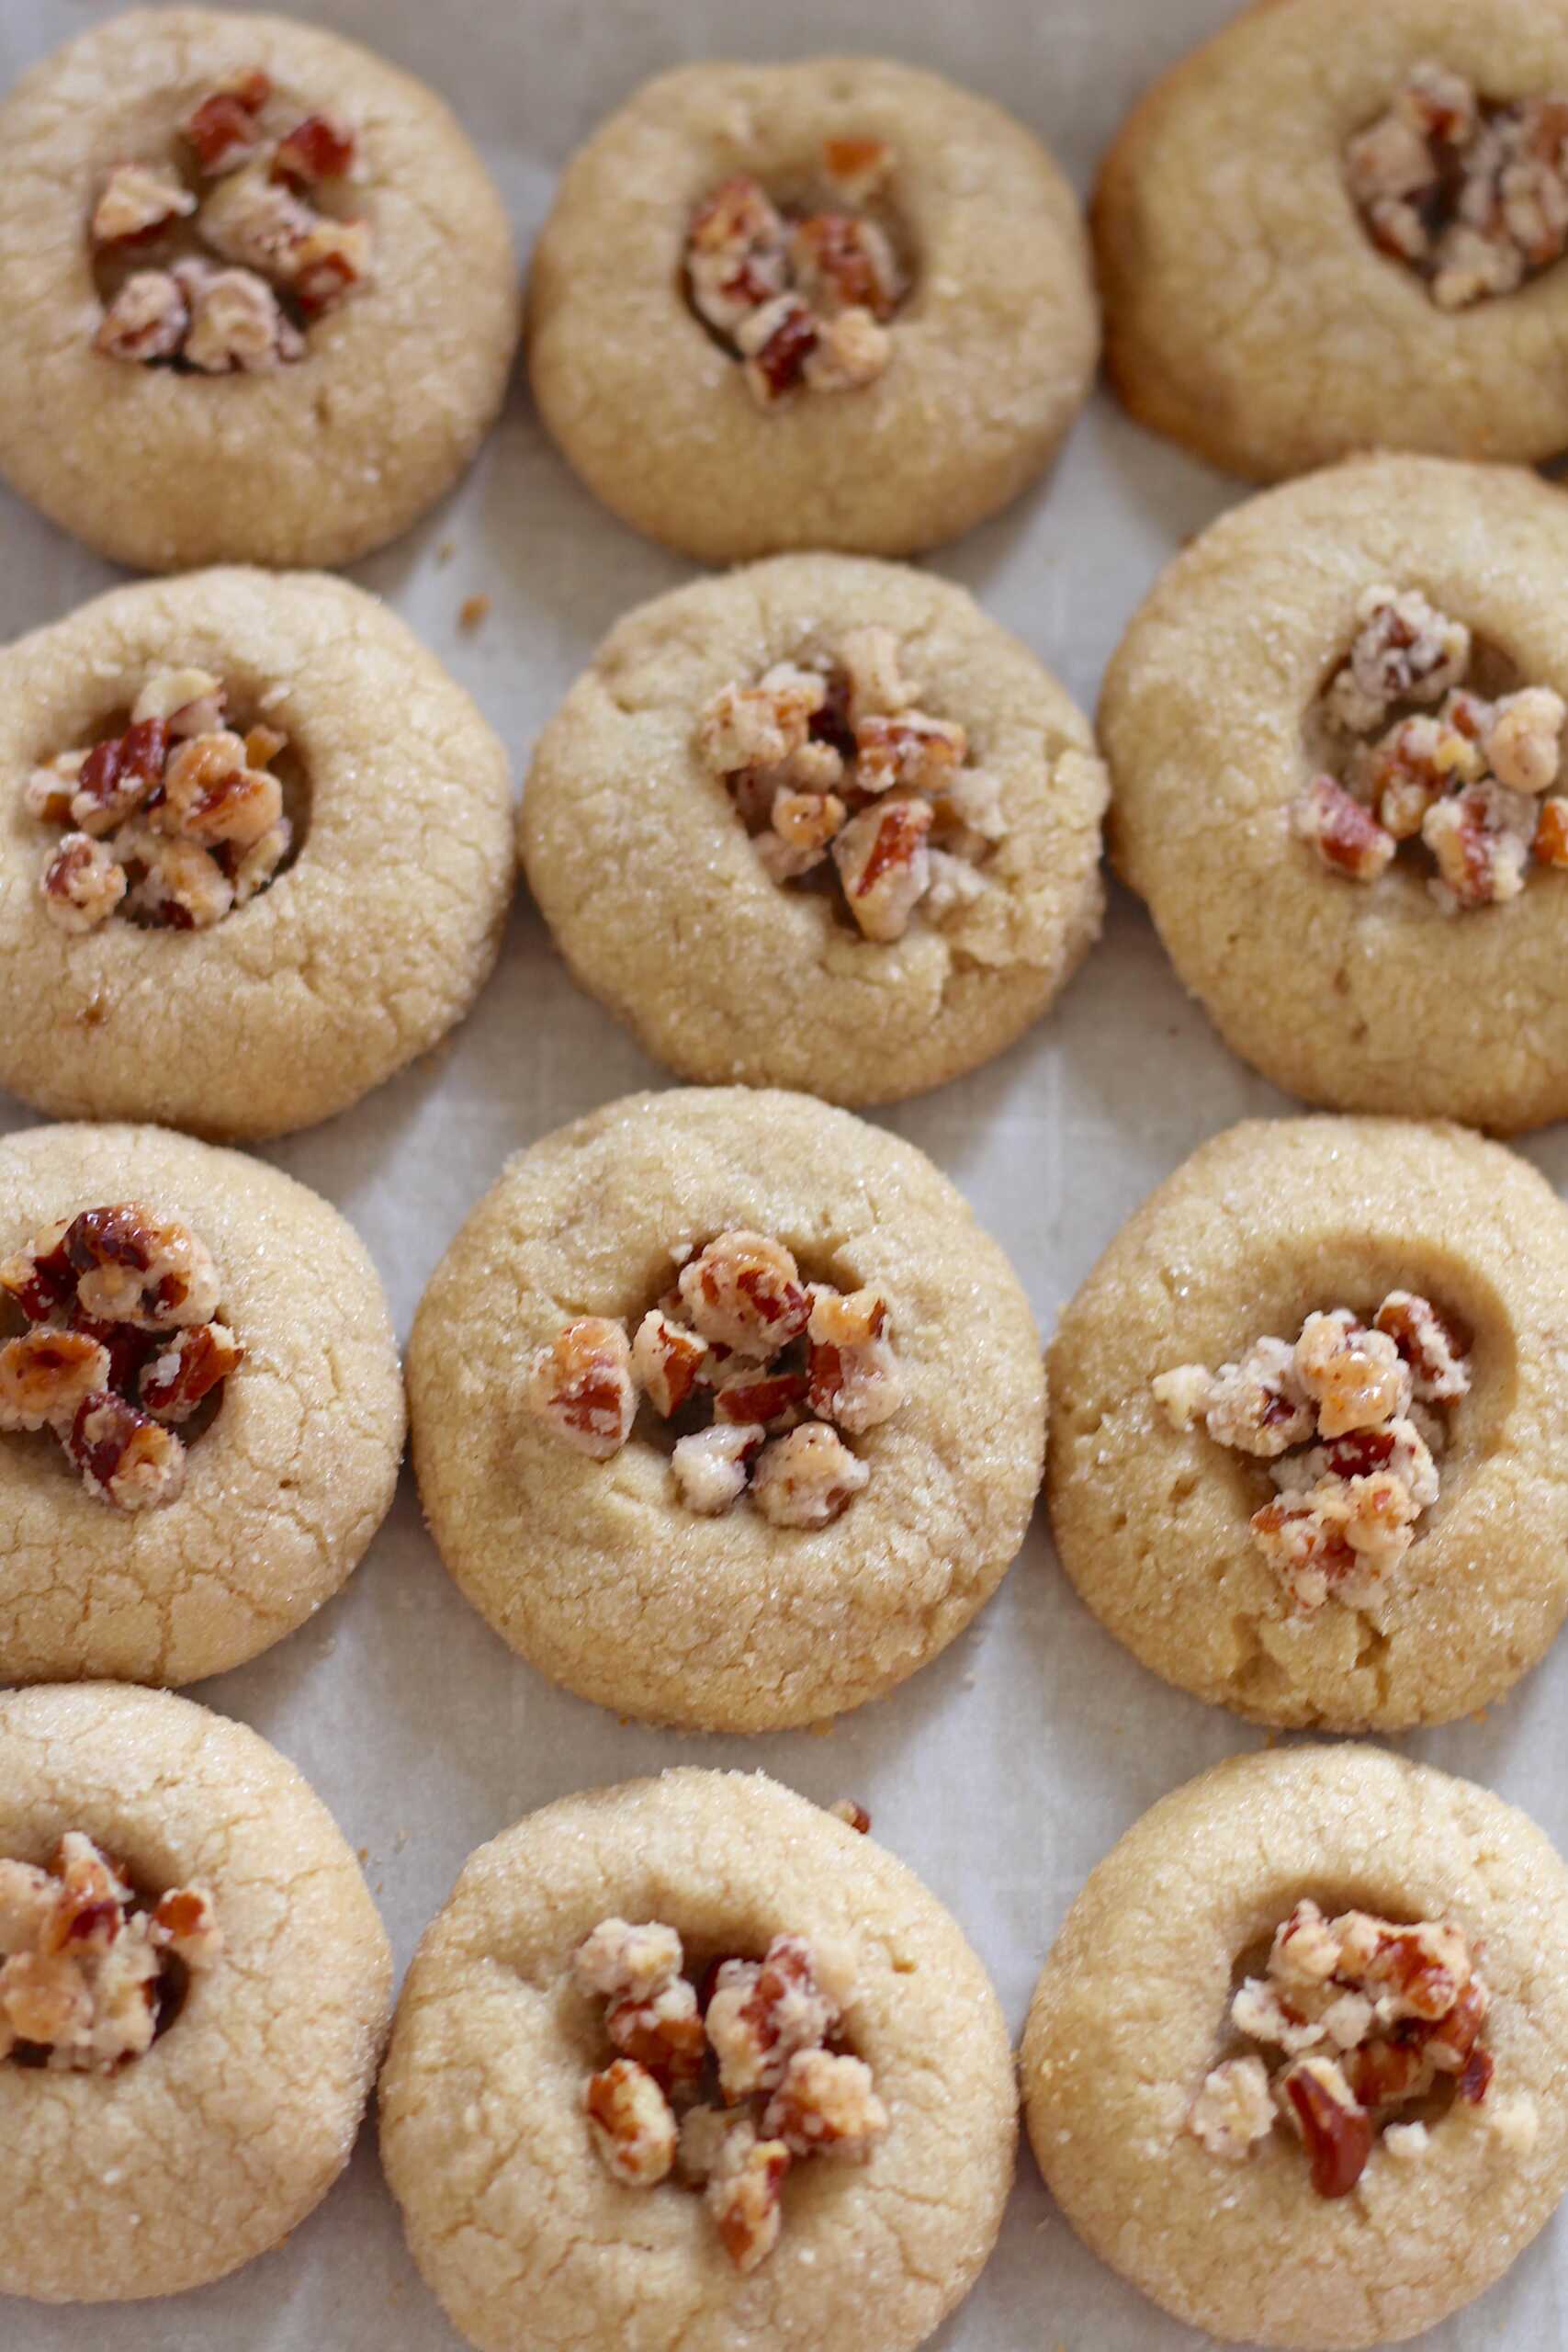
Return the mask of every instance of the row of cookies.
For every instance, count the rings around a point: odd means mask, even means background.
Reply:
[[[953,584],[904,567],[836,555],[782,557],[657,597],[615,627],[536,743],[517,828],[527,880],[574,975],[683,1079],[801,1089],[852,1106],[897,1099],[959,1075],[1004,1049],[1055,1000],[1099,931],[1102,820],[1120,871],[1146,899],[1176,968],[1236,1051],[1291,1091],[1323,1104],[1524,1129],[1568,1111],[1568,1002],[1558,978],[1554,922],[1568,881],[1568,666],[1558,624],[1568,524],[1562,494],[1523,470],[1385,455],[1307,476],[1221,517],[1157,581],[1111,662],[1100,709],[1107,767],[1087,721],[1036,657]],[[54,1114],[145,1119],[247,1140],[326,1117],[428,1047],[468,1008],[492,966],[516,870],[507,756],[467,695],[384,607],[327,576],[223,570],[113,591],[0,655],[0,758],[21,780],[0,823],[0,1082]]]
[[[391,1958],[375,1906],[343,1834],[295,1770],[253,1731],[170,1695],[84,1682],[0,1698],[0,2291],[61,2303],[172,2294],[223,2276],[279,2243],[323,2198],[349,2157],[378,2071],[381,2155],[417,2264],[458,2330],[482,2352],[636,2341],[659,2348],[840,2342],[844,2298],[865,2304],[874,2352],[913,2352],[969,2290],[994,2245],[1013,2175],[1019,2092],[1000,2004],[961,1928],[846,1802],[825,1813],[761,1776],[689,1769],[554,1802],[473,1854],[419,1947],[391,2023]],[[1526,1817],[1471,1783],[1353,1745],[1238,1757],[1162,1801],[1122,1838],[1079,1894],[1036,1986],[1020,2052],[1023,2110],[1039,2164],[1088,2244],[1179,2317],[1228,2340],[1348,2349],[1405,2337],[1483,2291],[1537,2233],[1568,2185],[1568,1870]]]
[[[447,1569],[499,1634],[553,1680],[625,1716],[744,1733],[823,1721],[890,1690],[942,1650],[989,1599],[1022,1544],[1043,1472],[1063,1566],[1106,1627],[1154,1671],[1210,1702],[1275,1724],[1390,1731],[1453,1719],[1501,1696],[1547,1652],[1568,1608],[1568,1411],[1558,1374],[1568,1297],[1568,1213],[1529,1164],[1464,1129],[1382,1119],[1288,1119],[1245,1124],[1201,1148],[1127,1225],[1066,1311],[1050,1349],[1050,1414],[1033,1318],[1016,1275],[953,1187],[914,1147],[802,1095],[695,1088],[626,1098],[524,1149],[474,1209],[430,1281],[412,1333],[408,1382],[419,1493]],[[404,1436],[403,1390],[384,1297],[364,1247],[325,1202],[254,1159],[163,1130],[107,1125],[35,1128],[0,1142],[1,1286],[15,1329],[0,1348],[7,1579],[0,1661],[10,1681],[105,1676],[177,1684],[232,1667],[292,1631],[347,1579],[389,1509]]]
[[[16,324],[0,377],[0,470],[54,519],[118,561],[161,571],[226,560],[337,565],[397,535],[452,484],[500,408],[520,325],[511,233],[502,199],[463,132],[433,93],[355,44],[286,19],[176,9],[126,14],[83,35],[23,78],[0,109],[0,139],[16,162],[0,217],[0,304]],[[623,520],[706,562],[816,547],[901,556],[952,538],[1015,495],[1047,465],[1087,393],[1099,352],[1098,302],[1077,201],[1043,147],[1001,108],[934,75],[880,59],[824,58],[787,66],[695,65],[651,82],[595,132],[569,166],[534,256],[527,309],[530,368],[541,415],[577,470]],[[1227,466],[1269,479],[1374,446],[1538,460],[1568,442],[1568,401],[1549,362],[1568,326],[1553,266],[1568,243],[1568,31],[1530,0],[1397,0],[1361,40],[1358,0],[1280,0],[1251,10],[1146,95],[1102,167],[1093,219],[1112,379],[1136,414]]]

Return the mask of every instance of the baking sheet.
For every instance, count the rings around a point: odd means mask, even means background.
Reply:
[[[818,1801],[859,1797],[884,1839],[953,1907],[991,1971],[1015,2032],[1049,1941],[1089,1869],[1149,1803],[1259,1734],[1156,1682],[1096,1627],[1058,1575],[1042,1518],[991,1607],[934,1667],[828,1734],[696,1740],[626,1725],[545,1684],[458,1599],[424,1534],[406,1470],[393,1514],[347,1589],[289,1641],[193,1694],[258,1728],[305,1770],[366,1860],[401,1968],[471,1848],[553,1796],[688,1760],[762,1768]],[[489,158],[525,251],[573,145],[649,73],[701,57],[879,50],[938,69],[1013,107],[1052,145],[1081,188],[1125,107],[1150,77],[1227,18],[1230,0],[794,0],[786,10],[743,0],[297,0],[294,11],[371,43],[442,90]],[[1021,1271],[1043,1333],[1126,1214],[1201,1141],[1238,1117],[1289,1106],[1229,1057],[1180,993],[1140,908],[1114,894],[1105,936],[1056,1012],[1010,1053],[970,1079],[882,1116],[950,1173]],[[349,1113],[265,1154],[340,1205],[367,1240],[405,1338],[422,1286],[462,1218],[513,1149],[627,1090],[667,1082],[607,1016],[574,991],[531,908],[520,901],[498,972],[470,1019],[443,1048]],[[689,568],[629,536],[578,487],[540,431],[519,379],[502,423],[465,486],[409,537],[352,574],[394,605],[469,688],[513,750],[519,777],[533,738],[603,632],[628,605],[686,578]],[[1127,616],[1167,556],[1240,493],[1133,426],[1099,394],[1051,482],[933,561],[1028,640],[1087,705]],[[410,2264],[367,2130],[349,2175],[285,2248],[209,2290],[156,2303],[58,2312],[0,2298],[3,2352],[451,2352],[457,2342]],[[1025,2150],[1000,2245],[975,2292],[937,2340],[950,2352],[1173,2352],[1199,2342],[1100,2267],[1055,2215]],[[1567,1656],[1561,1652],[1491,1715],[1410,1741],[1409,1751],[1498,1788],[1568,1846]],[[1426,2340],[1438,2352],[1561,2346],[1568,2298],[1568,2218],[1559,2219],[1485,2300]],[[111,571],[0,491],[0,636],[53,618],[112,581]],[[78,0],[0,0],[0,82],[111,7]],[[1561,1190],[1568,1174],[1568,1130],[1527,1148]],[[457,612],[475,594],[492,600],[483,628],[465,634]],[[30,1115],[0,1097],[5,1126]]]

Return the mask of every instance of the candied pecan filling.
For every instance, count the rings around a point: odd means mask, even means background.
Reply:
[[[82,1832],[65,1833],[46,1870],[17,1860],[0,1859],[0,2059],[56,2069],[108,2073],[147,2051],[177,2013],[188,1973],[212,1966],[223,1946],[211,1896],[198,1885],[175,1888],[149,1903],[134,1891],[125,1871]]]
[[[1380,1591],[1414,1540],[1420,1517],[1438,1499],[1440,1459],[1449,1442],[1448,1412],[1470,1389],[1467,1339],[1423,1296],[1398,1290],[1385,1297],[1369,1328],[1347,1306],[1307,1316],[1295,1344],[1267,1335],[1215,1373],[1195,1363],[1179,1366],[1154,1379],[1155,1399],[1173,1426],[1184,1430],[1201,1419],[1212,1439],[1265,1462],[1279,1495],[1249,1519],[1254,1542],[1297,1610],[1316,1611],[1331,1597],[1359,1608]]]
[[[1568,241],[1568,97],[1557,96],[1495,103],[1483,97],[1461,75],[1429,61],[1415,67],[1383,115],[1350,141],[1346,152],[1347,181],[1367,232],[1376,246],[1416,273],[1439,308],[1452,311],[1514,290],[1561,259]]]
[[[1276,1928],[1264,1975],[1246,1978],[1231,2001],[1230,2022],[1236,2033],[1279,2055],[1267,2060],[1253,2052],[1229,2057],[1209,2073],[1189,2110],[1186,2128],[1213,2154],[1240,2164],[1281,2119],[1301,2138],[1310,2162],[1312,2187],[1320,2197],[1337,2198],[1352,2191],[1378,2143],[1398,2162],[1418,2158],[1429,2143],[1429,2124],[1410,2112],[1447,2083],[1460,2098],[1479,2107],[1491,2088],[1495,2063],[1481,2039],[1492,1999],[1467,1939],[1457,1927],[1425,1920],[1405,1927],[1356,1909],[1328,1919],[1314,1902],[1304,1898]],[[1512,2102],[1501,2134],[1517,2149],[1528,2145],[1536,2126],[1533,2106]]]
[[[869,625],[848,630],[835,650],[775,664],[755,684],[728,684],[704,707],[696,739],[701,763],[728,786],[765,871],[780,886],[809,875],[836,882],[844,906],[865,938],[886,943],[902,937],[917,911],[939,926],[992,887],[982,868],[1006,831],[997,780],[970,763],[966,729],[916,707],[917,688],[902,674],[898,639],[886,627]]]
[[[268,370],[303,358],[310,322],[346,300],[369,278],[371,237],[367,222],[322,210],[318,198],[345,187],[355,173],[357,141],[353,129],[334,115],[291,116],[277,106],[268,75],[255,69],[207,94],[179,126],[165,160],[126,160],[113,165],[95,198],[89,235],[105,308],[95,347],[113,358],[208,374]]]
[[[214,1318],[220,1291],[217,1269],[203,1243],[186,1227],[130,1202],[96,1208],[59,1220],[0,1263],[0,1292],[20,1309],[29,1329],[0,1344],[0,1431],[52,1431],[95,1498],[129,1512],[171,1503],[184,1488],[187,1447],[178,1430],[200,1412],[205,1426],[245,1351],[231,1329]]]
[[[144,926],[205,930],[246,903],[273,881],[294,848],[296,824],[285,812],[285,789],[273,765],[288,748],[287,736],[263,723],[242,733],[226,723],[227,688],[211,672],[187,668],[151,673],[130,711],[128,726],[85,747],[60,752],[32,771],[22,792],[27,812],[41,823],[66,828],[43,866],[39,888],[46,916],[61,930],[80,933],[95,929],[117,912]]]
[[[1338,771],[1320,773],[1292,806],[1292,828],[1332,873],[1368,884],[1386,871],[1403,842],[1421,842],[1437,867],[1428,886],[1445,913],[1472,910],[1513,899],[1524,889],[1532,864],[1568,867],[1568,799],[1552,793],[1562,764],[1562,735],[1568,707],[1550,687],[1530,686],[1490,699],[1470,685],[1477,654],[1470,629],[1433,607],[1420,592],[1380,584],[1359,599],[1357,633],[1346,659],[1330,680],[1317,714]]]
[[[742,2273],[756,2268],[780,2237],[783,2184],[793,2165],[817,2155],[863,2162],[889,2126],[868,2064],[834,2044],[853,1984],[834,1980],[807,1940],[790,1934],[774,1937],[760,1962],[731,1956],[713,1964],[697,1985],[685,1973],[681,1938],[661,1922],[635,1925],[612,1917],[599,1925],[574,1954],[573,1973],[582,1993],[604,2000],[604,2030],[616,2056],[588,2081],[583,2098],[593,2147],[611,2177],[626,2187],[650,2188],[672,2176],[702,2193],[726,2251]]]
[[[870,1479],[869,1468],[843,1441],[889,1419],[903,1401],[903,1384],[888,1332],[888,1303],[873,1288],[848,1293],[803,1279],[794,1255],[774,1238],[734,1228],[697,1250],[675,1254],[678,1279],[629,1337],[624,1322],[591,1316],[570,1323],[531,1360],[525,1392],[526,1408],[559,1440],[600,1461],[611,1459],[630,1437],[641,1395],[658,1419],[678,1428],[671,1466],[678,1499],[697,1516],[721,1516],[750,1492],[752,1506],[777,1526],[818,1528],[836,1519]]]
[[[894,350],[887,325],[908,289],[887,225],[864,209],[883,196],[896,163],[891,148],[872,139],[829,139],[821,149],[821,175],[830,199],[823,209],[779,206],[752,176],[739,174],[723,182],[698,207],[688,228],[683,262],[684,285],[693,309],[721,346],[742,366],[746,385],[759,407],[770,411],[797,393],[846,391],[871,383],[886,369]]]

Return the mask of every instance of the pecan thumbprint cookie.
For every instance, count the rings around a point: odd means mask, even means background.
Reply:
[[[1036,1988],[1021,2052],[1025,2120],[1043,2175],[1074,2230],[1111,2267],[1181,2322],[1221,2340],[1314,2352],[1353,2352],[1419,2335],[1493,2286],[1543,2226],[1568,2184],[1568,1871],[1539,1828],[1488,1790],[1368,1747],[1343,1744],[1235,1757],[1154,1805],[1095,1870],[1069,1913]]]
[[[1096,309],[1077,202],[1053,160],[1021,124],[987,101],[932,74],[876,58],[825,57],[785,65],[696,64],[656,78],[602,126],[570,164],[535,254],[529,298],[529,356],[535,391],[545,422],[588,487],[628,524],[699,560],[723,563],[803,547],[906,555],[952,538],[1011,499],[1049,463],[1087,394],[1099,347]]]
[[[320,2203],[348,2160],[371,2087],[391,2007],[389,1944],[357,1864],[326,1808],[288,1762],[253,1730],[174,1696],[88,1681],[0,1695],[0,2293],[65,2304],[161,2297],[207,2284],[277,2245]]]
[[[691,1080],[795,1087],[852,1105],[896,1100],[960,1075],[1004,1050],[1056,998],[1099,933],[1103,899],[1099,864],[1106,782],[1089,724],[1054,677],[960,588],[913,570],[845,556],[783,557],[672,592],[633,611],[613,631],[540,740],[524,797],[521,844],[530,886],[579,981],[633,1027],[647,1049]]]
[[[1039,1476],[1043,1381],[1029,1306],[1007,1261],[947,1182],[913,1147],[804,1097],[735,1089],[641,1094],[611,1105],[521,1152],[470,1216],[424,1293],[410,1348],[415,1467],[426,1514],[448,1571],[505,1641],[558,1683],[620,1713],[682,1725],[747,1732],[822,1720],[888,1690],[946,1646],[992,1592],[1022,1541]]]
[[[865,1836],[763,1777],[686,1769],[550,1804],[473,1854],[419,1948],[402,1995],[380,2090],[381,2153],[416,2262],[458,2331],[485,2352],[525,2342],[543,2352],[637,2334],[649,2352],[843,2344],[849,2306],[867,2352],[915,2352],[967,2291],[991,2249],[1013,2170],[1016,2096],[1002,2017],[984,1969],[952,1917],[904,1866]],[[469,2250],[480,2233],[498,2258],[476,2264]]]
[[[263,1162],[152,1127],[109,1125],[35,1127],[0,1140],[0,1680],[22,1682],[90,1676],[180,1684],[236,1666],[292,1631],[343,1586],[390,1505],[404,1435],[401,1382],[384,1294],[362,1243],[327,1202]]]
[[[1548,1650],[1568,1607],[1568,1420],[1560,1337],[1568,1310],[1568,1213],[1538,1171],[1502,1147],[1455,1127],[1364,1117],[1247,1122],[1201,1148],[1121,1230],[1065,1312],[1050,1352],[1053,1407],[1046,1488],[1060,1559],[1090,1610],[1141,1661],[1180,1688],[1269,1724],[1390,1732],[1455,1718],[1499,1698]]]
[[[91,28],[31,70],[0,105],[6,175],[0,198],[0,303],[9,324],[0,357],[0,472],[53,520],[111,559],[147,571],[220,561],[338,565],[400,534],[453,484],[499,409],[518,332],[515,266],[501,197],[461,130],[434,93],[356,44],[281,17],[179,6],[134,10]]]

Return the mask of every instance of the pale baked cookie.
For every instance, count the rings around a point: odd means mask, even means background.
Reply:
[[[1568,1114],[1568,1003],[1558,934],[1568,899],[1568,785],[1562,763],[1568,682],[1568,510],[1560,492],[1524,471],[1393,456],[1354,461],[1258,498],[1221,518],[1168,566],[1128,630],[1108,673],[1099,718],[1113,780],[1111,842],[1119,871],[1145,898],[1178,971],[1235,1050],[1288,1091],[1336,1108],[1454,1117],[1509,1132]]]
[[[1540,2230],[1568,2185],[1568,1871],[1526,1816],[1475,1784],[1354,1745],[1234,1758],[1154,1805],[1092,1874],[1067,1919],[1037,1987],[1021,2052],[1026,2123],[1041,2170],[1071,2224],[1099,2256],[1180,2320],[1225,2340],[1343,2352],[1414,2336],[1494,2284]]]
[[[62,2303],[161,2296],[208,2283],[277,2245],[322,2199],[348,2159],[370,2090],[391,2005],[389,1945],[359,1869],[330,1815],[292,1766],[254,1731],[171,1695],[85,1683],[0,1696],[0,2292]]]
[[[1039,1478],[1043,1399],[1038,1340],[1016,1276],[953,1188],[912,1146],[800,1096],[718,1089],[631,1096],[559,1131],[516,1157],[463,1227],[422,1299],[408,1357],[414,1454],[422,1498],[446,1567],[502,1638],[556,1681],[620,1713],[682,1725],[747,1731],[818,1721],[886,1691],[943,1648],[991,1593],[1022,1541]]]
[[[1054,677],[955,585],[908,569],[837,556],[798,556],[686,586],[633,611],[613,631],[540,740],[525,795],[520,833],[529,883],[577,978],[632,1026],[647,1049],[689,1080],[794,1086],[850,1104],[893,1101],[964,1073],[1010,1045],[1063,988],[1098,933],[1103,899],[1099,864],[1106,782],[1089,726]]]
[[[389,610],[359,590],[323,576],[223,570],[113,591],[0,652],[0,1081],[42,1109],[65,1115],[149,1117],[224,1138],[254,1138],[310,1125],[347,1105],[435,1042],[467,1010],[492,967],[511,888],[514,861],[506,755],[468,696]]]
[[[178,1684],[233,1667],[289,1633],[339,1589],[363,1555],[390,1504],[402,1447],[403,1405],[397,1354],[380,1283],[358,1237],[323,1199],[262,1162],[154,1128],[108,1125],[39,1127],[0,1140],[0,1676],[9,1682],[97,1676]]]
[[[683,1770],[554,1803],[473,1854],[420,1947],[403,1990],[380,2087],[381,2154],[418,2265],[457,2328],[484,2352],[636,2341],[647,2352],[821,2346],[840,2339],[852,2301],[867,2352],[903,2352],[923,2342],[973,2284],[993,2245],[1013,2171],[1016,2096],[1003,2020],[985,1971],[953,1920],[905,1866],[851,1827],[761,1775]]]
[[[626,523],[699,560],[723,563],[793,548],[829,547],[900,556],[948,540],[1006,503],[1048,464],[1087,394],[1098,351],[1098,319],[1077,200],[1036,139],[1003,110],[933,74],[874,58],[829,57],[777,66],[702,63],[660,76],[601,127],[570,165],[532,262],[527,338],[534,390],[545,422],[589,487]]]
[[[1146,1665],[1177,1686],[1268,1723],[1390,1731],[1450,1719],[1496,1699],[1543,1656],[1568,1609],[1568,1415],[1560,1365],[1568,1304],[1568,1213],[1529,1163],[1461,1129],[1395,1121],[1315,1118],[1245,1123],[1200,1148],[1124,1227],[1065,1313],[1049,1355],[1053,1406],[1046,1488],[1065,1569],[1097,1616]]]
[[[1530,0],[1262,0],[1156,84],[1125,124],[1103,165],[1093,211],[1112,381],[1138,418],[1229,470],[1271,480],[1374,445],[1461,457],[1543,460],[1568,446],[1568,276],[1559,266],[1568,242],[1568,17]]]
[[[514,261],[501,198],[458,126],[433,92],[357,45],[285,17],[185,8],[135,10],[86,31],[25,75],[0,107],[6,181],[0,206],[0,471],[52,519],[111,559],[147,571],[240,560],[281,565],[344,563],[398,535],[448,488],[471,458],[502,401],[519,325]]]

